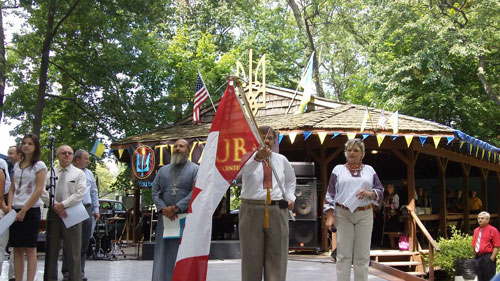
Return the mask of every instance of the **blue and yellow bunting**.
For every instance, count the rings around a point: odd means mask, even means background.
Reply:
[[[419,136],[419,139],[421,143],[422,147],[423,147],[428,137],[429,136]]]
[[[304,131],[304,140],[307,140],[310,136],[312,133],[311,131]]]

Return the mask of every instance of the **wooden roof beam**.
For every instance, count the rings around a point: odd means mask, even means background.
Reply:
[[[476,167],[481,168],[485,168],[494,171],[500,171],[500,165],[489,162],[472,157],[449,150],[437,147],[437,149],[432,145],[426,143],[423,147],[418,143],[413,143],[412,148],[416,151],[418,151],[428,155],[435,156],[443,157],[455,162],[469,164]]]

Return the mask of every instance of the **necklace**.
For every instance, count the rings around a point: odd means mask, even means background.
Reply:
[[[352,166],[347,162],[345,165],[346,167],[350,172],[353,177],[357,177],[360,176],[360,173],[364,165],[360,162],[361,163],[357,166]]]
[[[175,199],[178,188],[177,187],[177,176],[181,174],[187,163],[184,163],[184,164],[179,173],[176,174],[175,171],[175,165],[171,168],[171,172],[172,176],[173,185],[171,193],[173,199]]]

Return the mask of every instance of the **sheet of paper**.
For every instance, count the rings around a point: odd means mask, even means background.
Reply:
[[[167,217],[163,215],[163,227],[164,225],[163,238],[166,239],[170,239],[181,238],[187,214],[178,214],[176,219],[172,221]]]
[[[361,199],[358,198],[358,196],[353,196],[351,197],[342,204],[346,206],[347,206],[351,212],[354,212],[358,207],[367,205],[371,204],[371,203],[370,199],[366,198],[361,200]],[[357,194],[362,188],[361,188],[355,193]],[[364,188],[365,190],[369,190],[369,188]]]
[[[4,216],[4,217],[0,219],[0,236],[4,234],[5,231],[9,229],[10,226],[14,223],[17,213],[16,211],[12,209],[10,212],[5,215]]]
[[[62,219],[66,227],[67,228],[68,228],[81,222],[89,217],[87,210],[85,208],[82,203],[80,203],[65,209],[66,213],[67,213],[67,217]]]

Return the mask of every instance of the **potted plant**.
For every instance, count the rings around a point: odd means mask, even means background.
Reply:
[[[474,258],[473,246],[471,246],[472,236],[463,233],[454,226],[453,225],[451,230],[452,234],[450,238],[439,238],[437,242],[440,249],[440,251],[435,254],[434,261],[434,265],[445,271],[449,279],[451,280],[455,274],[456,269],[458,268],[460,272],[462,268],[469,266],[473,261],[466,261]]]

